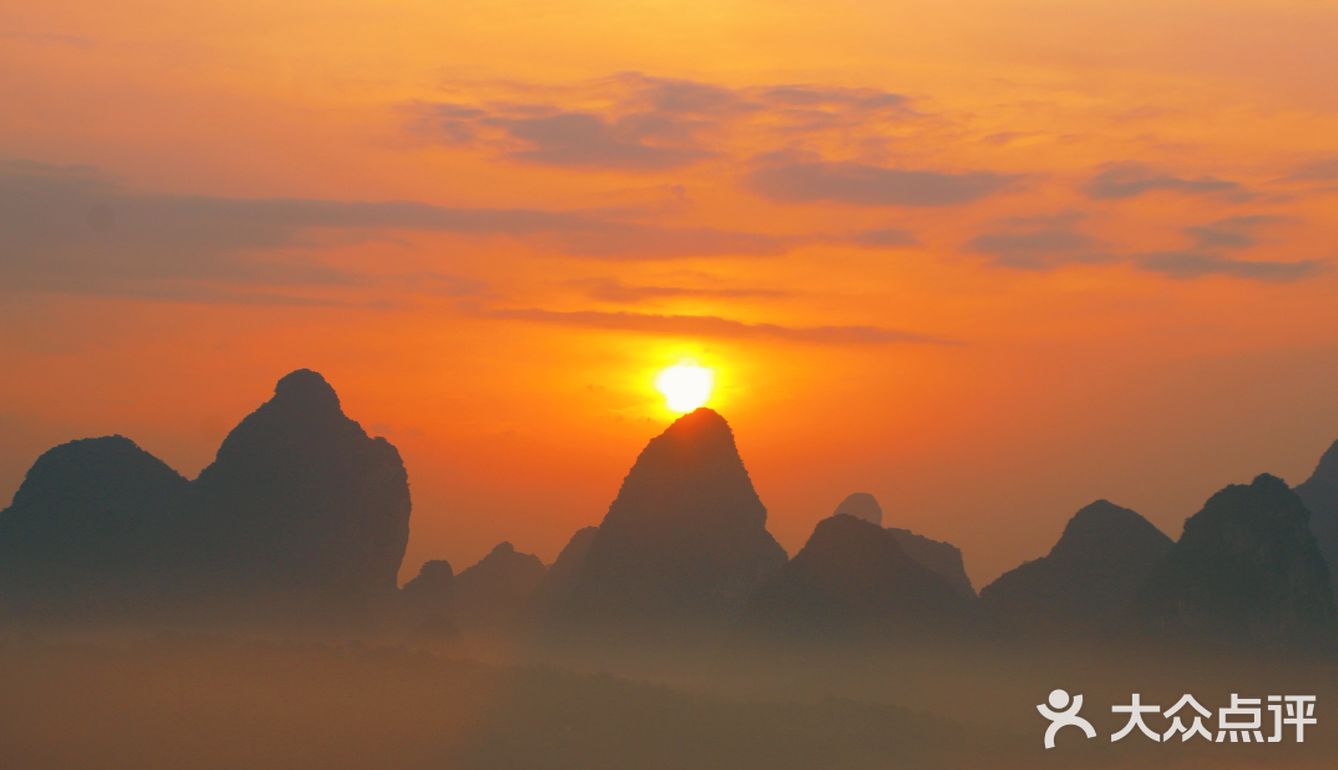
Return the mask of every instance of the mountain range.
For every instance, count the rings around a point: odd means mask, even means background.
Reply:
[[[333,388],[313,370],[297,370],[278,380],[271,397],[227,434],[213,462],[191,481],[121,435],[71,441],[40,455],[0,519],[0,611],[13,622],[33,617],[84,621],[238,619],[364,623],[389,617],[415,630],[441,635],[550,626],[577,633],[701,631],[720,636],[741,629],[771,638],[805,640],[891,640],[999,632],[1053,636],[1134,634],[1278,647],[1334,639],[1334,560],[1338,558],[1338,443],[1326,452],[1312,476],[1294,490],[1269,474],[1214,494],[1174,541],[1137,513],[1101,499],[1076,512],[1048,553],[1000,576],[976,595],[957,547],[884,522],[883,506],[869,493],[852,493],[816,525],[806,544],[790,559],[766,528],[767,514],[723,416],[703,407],[681,417],[649,441],[635,460],[599,524],[578,530],[551,567],[504,542],[462,573],[443,560],[428,561],[402,589],[395,584],[409,535],[411,502],[407,474],[396,448],[345,415]]]

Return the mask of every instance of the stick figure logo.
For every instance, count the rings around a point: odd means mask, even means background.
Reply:
[[[1038,704],[1036,707],[1039,713],[1051,722],[1044,735],[1044,748],[1049,749],[1054,748],[1056,735],[1061,728],[1070,726],[1079,728],[1088,739],[1095,738],[1096,730],[1089,721],[1078,715],[1083,705],[1083,696],[1079,694],[1071,696],[1066,690],[1057,688],[1050,693],[1047,699],[1048,704]]]

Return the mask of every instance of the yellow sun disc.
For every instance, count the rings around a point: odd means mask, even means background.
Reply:
[[[670,410],[681,413],[690,412],[704,405],[709,399],[714,381],[713,371],[692,361],[683,361],[661,371],[655,381],[656,388],[665,396],[667,405]]]

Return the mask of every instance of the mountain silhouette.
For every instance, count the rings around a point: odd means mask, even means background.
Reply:
[[[872,636],[909,638],[950,629],[965,630],[974,618],[974,597],[968,598],[938,574],[911,558],[899,545],[894,535],[869,521],[846,514],[838,514],[820,521],[804,547],[752,597],[744,614],[744,626],[749,630],[775,635],[834,641]]]
[[[875,496],[866,492],[856,492],[847,496],[836,508],[833,515],[849,515],[869,522],[879,526],[883,525],[883,511]]]
[[[1308,526],[1308,512],[1298,496],[1281,480],[1265,473],[1248,485],[1231,485],[1213,495],[1199,512],[1186,521],[1182,537],[1156,567],[1137,596],[1134,620],[1141,628],[1163,637],[1177,637],[1228,645],[1267,646],[1314,641],[1333,633],[1334,609],[1328,570]]]
[[[570,621],[624,626],[628,621],[679,627],[681,621],[720,622],[732,617],[756,588],[775,574],[785,562],[786,554],[766,530],[766,511],[752,485],[726,421],[713,410],[701,408],[682,417],[648,443],[625,478],[617,496],[589,543],[588,551],[563,600],[560,614]]]
[[[549,568],[541,591],[542,597],[541,603],[546,613],[559,607],[569,598],[578,580],[599,529],[595,526],[587,526],[576,531],[572,536]]]
[[[407,542],[410,501],[406,474],[396,449],[383,439],[368,438],[359,425],[342,414],[336,392],[315,371],[297,370],[278,381],[273,398],[243,420],[224,440],[213,463],[192,483],[127,439],[118,436],[72,442],[48,451],[34,465],[10,508],[0,513],[0,590],[8,604],[59,610],[61,602],[97,600],[103,611],[137,614],[149,605],[171,604],[197,618],[218,611],[266,614],[265,605],[281,604],[285,617],[361,608],[394,600],[398,568]],[[108,594],[120,594],[121,602],[105,601]]]
[[[902,548],[910,557],[938,574],[950,583],[964,596],[975,598],[975,592],[965,571],[963,558],[959,549],[950,543],[934,540],[904,528],[887,527],[887,529]],[[884,519],[883,509],[873,494],[863,492],[849,494],[837,507],[833,515],[850,515],[882,527]]]
[[[396,575],[406,547],[411,506],[406,472],[396,449],[383,438],[370,438],[358,424],[343,414],[337,395],[320,374],[303,368],[278,381],[272,398],[243,420],[224,440],[213,463],[204,469],[194,484],[195,502],[210,529],[217,583],[231,590],[288,595],[305,602],[326,602],[343,605],[389,599],[397,589]]]
[[[491,629],[511,627],[523,622],[535,610],[535,599],[545,579],[547,568],[536,556],[516,551],[510,542],[502,542],[481,560],[455,577],[452,588],[451,615],[460,628]]]
[[[1126,609],[1151,572],[1172,548],[1173,541],[1138,513],[1101,499],[1080,509],[1068,522],[1060,538],[1046,556],[1031,560],[1006,573],[981,590],[980,599],[987,614],[1000,623],[1013,629],[1049,633],[1059,630],[1095,632],[1107,629]]]
[[[449,599],[454,583],[454,572],[449,562],[444,560],[429,560],[421,566],[418,574],[401,588],[401,595],[410,603],[427,606],[446,603]]]
[[[177,549],[190,482],[122,435],[71,441],[45,452],[29,470],[10,507],[0,512],[0,601],[12,610],[27,612],[113,613],[160,608],[177,586],[183,561]]]
[[[1294,489],[1310,513],[1310,527],[1320,551],[1329,567],[1331,588],[1338,597],[1338,442],[1335,442],[1323,455],[1315,470],[1308,480]]]
[[[454,586],[454,571],[447,560],[431,560],[424,563],[416,576],[400,589],[400,615],[413,631],[434,636],[453,636],[457,630],[451,605]]]
[[[898,543],[904,552],[914,560],[937,574],[964,597],[975,598],[976,593],[965,570],[964,562],[960,549],[951,543],[935,540],[903,528],[888,527],[886,529]]]

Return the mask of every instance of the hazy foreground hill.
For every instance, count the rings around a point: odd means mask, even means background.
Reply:
[[[503,542],[477,563],[456,576],[453,582],[451,604],[453,620],[460,628],[498,628],[511,626],[524,621],[535,612],[534,601],[545,578],[546,567],[536,556],[516,551],[510,542]]]
[[[10,507],[0,512],[0,605],[27,612],[77,610],[81,613],[148,609],[162,605],[180,579],[181,555],[178,551],[189,481],[123,436],[76,440],[49,450],[29,470]]]
[[[192,483],[120,436],[73,442],[51,450],[36,462],[10,508],[0,514],[1,593],[10,605],[59,608],[54,599],[69,602],[106,594],[120,594],[123,601],[98,603],[99,609],[133,615],[168,598],[179,609],[201,617],[223,608],[251,614],[277,601],[287,613],[365,608],[394,598],[397,572],[407,542],[410,501],[406,474],[396,449],[383,439],[372,439],[342,412],[334,390],[315,371],[297,370],[278,381],[274,397],[242,421],[225,439],[214,462]]]
[[[975,592],[965,571],[964,563],[960,550],[950,543],[934,540],[904,528],[887,527],[887,529],[910,557],[938,574],[950,583],[958,592],[967,597],[975,597]],[[884,520],[884,513],[877,499],[871,493],[857,492],[849,495],[837,506],[833,515],[848,515],[881,526]]]
[[[724,418],[704,407],[682,417],[649,442],[626,477],[617,496],[589,544],[589,549],[558,611],[568,621],[615,625],[628,621],[673,625],[684,620],[726,620],[741,608],[747,597],[785,563],[786,555],[765,528],[766,512],[752,485]]]
[[[1002,625],[1046,633],[1059,629],[1089,632],[1107,629],[1126,609],[1155,566],[1172,549],[1173,541],[1139,514],[1101,499],[1082,508],[1070,519],[1057,543],[1046,556],[1024,563],[981,590],[980,596],[986,612]]]
[[[745,613],[745,626],[751,631],[810,639],[840,640],[867,637],[914,637],[945,630],[965,630],[974,616],[974,597],[964,597],[950,582],[907,555],[893,534],[868,521],[840,513],[819,522],[805,546],[752,598]]]
[[[1209,498],[1203,509],[1186,521],[1183,535],[1149,577],[1137,598],[1135,622],[1144,629],[1166,636],[1208,640],[1224,644],[1265,645],[1311,641],[1333,632],[1334,610],[1328,570],[1308,527],[1308,512],[1297,495],[1280,479],[1265,473],[1248,485],[1230,485]]]
[[[1338,597],[1338,442],[1335,442],[1323,455],[1316,469],[1307,481],[1296,487],[1296,492],[1310,512],[1310,528],[1315,537],[1318,546],[1330,569],[1331,587]]]

